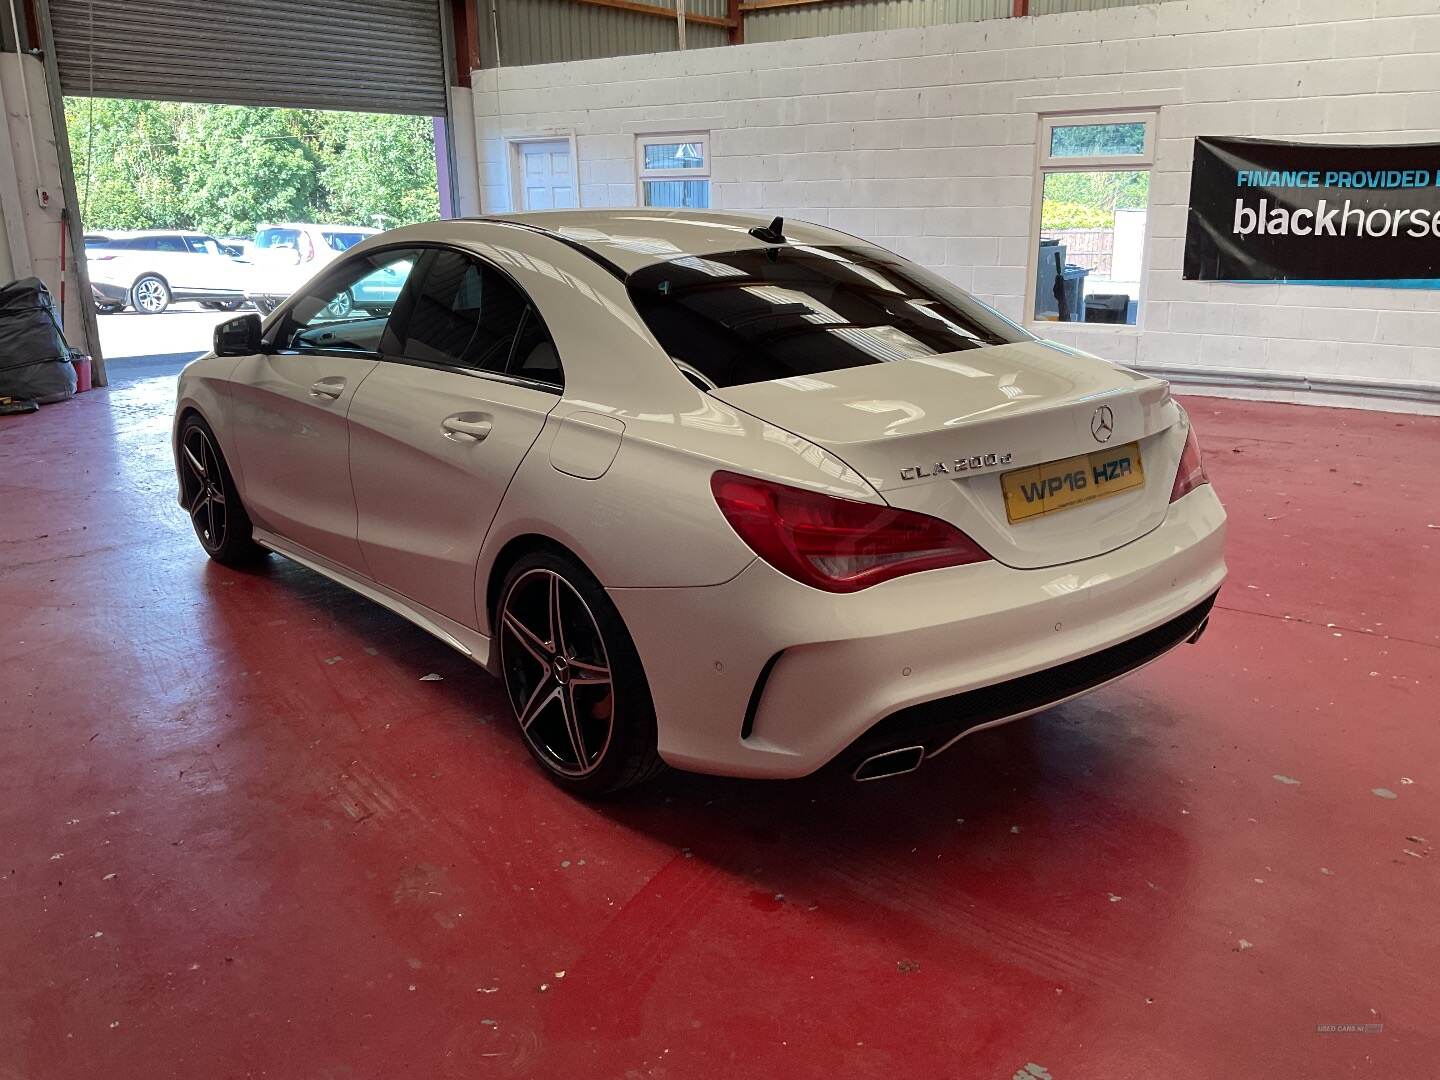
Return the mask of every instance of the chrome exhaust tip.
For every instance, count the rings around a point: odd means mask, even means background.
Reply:
[[[852,775],[855,781],[862,782],[877,780],[913,772],[919,768],[924,759],[926,752],[924,746],[909,746],[877,754],[863,760],[855,769]]]

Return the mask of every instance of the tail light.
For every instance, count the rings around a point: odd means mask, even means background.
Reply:
[[[711,481],[712,492],[726,520],[748,546],[773,567],[800,582],[830,593],[852,593],[892,578],[924,570],[987,561],[991,557],[968,536],[944,521],[918,513],[826,495],[728,472],[716,472]]]
[[[1193,425],[1188,430],[1177,473],[1169,500],[1172,503],[1196,488],[1209,482],[1207,476]]]

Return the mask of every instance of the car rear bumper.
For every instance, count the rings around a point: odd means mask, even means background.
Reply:
[[[127,303],[129,298],[128,287],[92,280],[91,284],[92,292],[97,300],[108,303]]]
[[[1033,714],[1086,693],[1145,666],[1182,643],[1196,641],[1204,631],[1217,594],[1212,594],[1190,609],[1159,626],[1108,648],[1023,676],[916,705],[894,712],[868,729],[840,755],[847,770],[860,779],[868,779],[861,770],[876,759],[909,748],[923,751],[923,759],[937,755],[971,733]]]
[[[933,754],[966,730],[1037,711],[1142,665],[1194,633],[1225,576],[1223,553],[1225,514],[1208,484],[1174,503],[1162,524],[1147,535],[1101,556],[1046,569],[1017,570],[993,562],[916,574],[846,596],[823,593],[792,581],[758,560],[726,584],[690,589],[610,589],[637,644],[657,707],[660,755],[679,768],[744,776],[787,777],[806,775],[840,755],[862,757],[897,746],[922,745]],[[947,699],[996,686],[987,698],[943,704]],[[1050,677],[1022,682],[1037,673]]]

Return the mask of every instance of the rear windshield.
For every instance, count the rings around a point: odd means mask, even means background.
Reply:
[[[344,232],[324,231],[322,236],[327,246],[333,250],[343,252],[356,245],[366,238],[366,234],[357,232]]]
[[[279,248],[283,247],[298,248],[299,234],[298,230],[279,228],[267,228],[258,232],[255,241],[256,247],[262,249]]]
[[[658,342],[677,361],[720,388],[1029,340],[1024,331],[943,278],[876,248],[787,246],[678,258],[641,269],[626,279],[632,300]]]

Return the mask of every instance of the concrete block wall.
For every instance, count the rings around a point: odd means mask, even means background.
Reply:
[[[1042,333],[1126,364],[1398,382],[1440,389],[1440,293],[1428,291],[1185,282],[1180,277],[1194,136],[1254,136],[1324,142],[1440,142],[1440,4],[1435,0],[1187,0],[1163,4],[478,72],[474,93],[482,201],[487,212],[511,209],[507,138],[555,133],[576,137],[581,202],[589,208],[636,205],[635,134],[667,130],[711,132],[712,206],[815,220],[863,236],[923,262],[1019,320],[1032,267],[1039,112],[1155,105],[1159,114],[1140,328],[1046,324]]]

